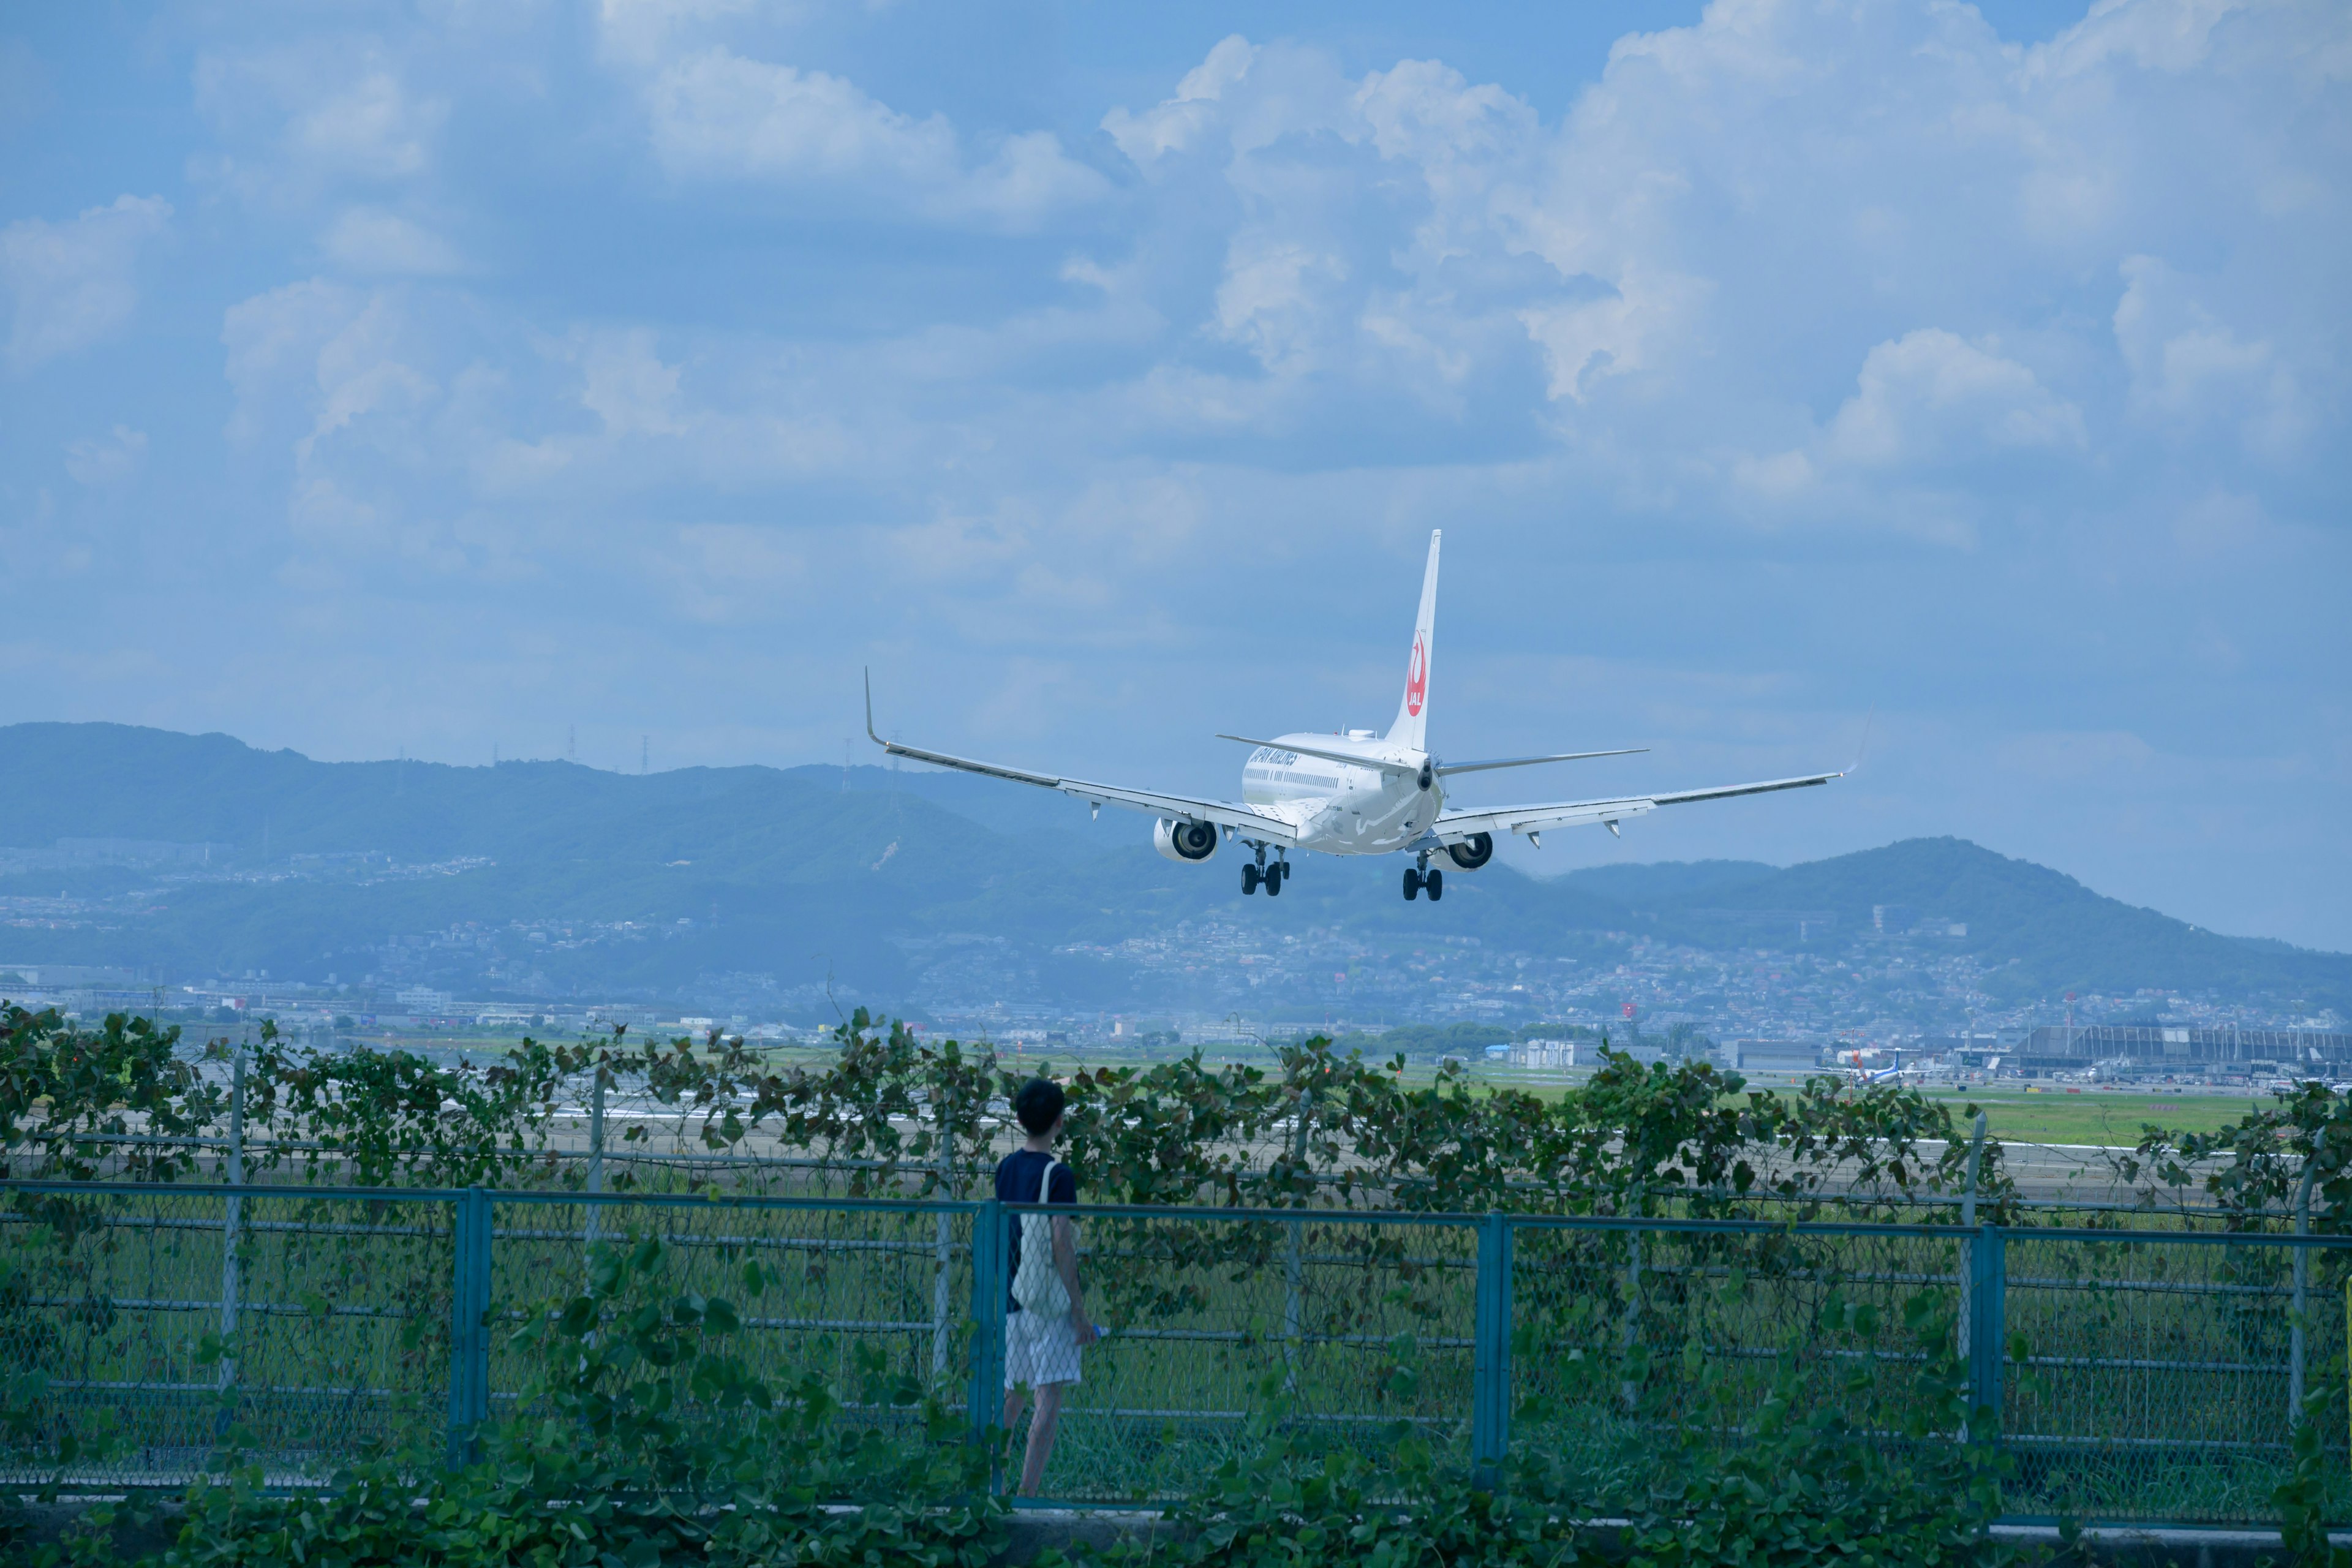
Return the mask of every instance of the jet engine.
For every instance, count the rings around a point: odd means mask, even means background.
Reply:
[[[1491,834],[1480,832],[1447,847],[1447,854],[1456,867],[1464,870],[1474,870],[1486,865],[1493,858],[1494,847]]]
[[[1172,860],[1200,862],[1208,860],[1217,849],[1220,835],[1213,824],[1162,818],[1157,821],[1154,831],[1154,845],[1160,855]]]

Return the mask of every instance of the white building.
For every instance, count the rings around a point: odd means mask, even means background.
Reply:
[[[1570,1068],[1576,1067],[1576,1044],[1573,1040],[1531,1039],[1512,1045],[1509,1049],[1509,1063],[1515,1067],[1555,1070]]]

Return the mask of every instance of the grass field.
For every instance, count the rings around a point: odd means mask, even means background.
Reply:
[[[1952,1090],[1928,1090],[1932,1099],[1952,1105],[1956,1121],[1969,1103],[1987,1111],[1989,1134],[2008,1142],[2129,1146],[2140,1141],[2142,1123],[2152,1122],[2175,1131],[2211,1132],[2233,1124],[2250,1111],[2273,1104],[2268,1096],[2198,1092],[2164,1094],[2084,1089],[2082,1092],[1965,1089]]]

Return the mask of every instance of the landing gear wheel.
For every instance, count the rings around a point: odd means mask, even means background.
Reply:
[[[1242,890],[1244,896],[1255,893],[1261,877],[1260,869],[1253,864],[1244,864],[1242,869]]]
[[[1428,899],[1432,903],[1441,900],[1444,882],[1442,871],[1433,868],[1426,873],[1423,879]]]
[[[1278,896],[1284,884],[1286,868],[1282,863],[1276,862],[1268,866],[1263,873],[1267,896]]]
[[[1403,872],[1402,886],[1403,898],[1409,902],[1417,899],[1422,887],[1422,874],[1414,868],[1408,868]]]

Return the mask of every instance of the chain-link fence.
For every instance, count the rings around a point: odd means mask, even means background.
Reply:
[[[1088,1310],[1105,1331],[1068,1394],[1045,1494],[1066,1503],[1123,1504],[1184,1497],[1271,1421],[1299,1448],[1371,1449],[1413,1436],[1475,1466],[1530,1446],[1568,1468],[1597,1506],[1636,1496],[1677,1463],[1749,1442],[1768,1401],[1835,1413],[1895,1448],[1990,1438],[2008,1456],[2003,1503],[2012,1517],[2241,1523],[2269,1519],[2300,1420],[2315,1419],[2332,1478],[2347,1475],[2346,1327],[2352,1302],[2352,1238],[2170,1232],[1091,1205],[1075,1209]],[[987,1437],[1002,1417],[1011,1217],[1037,1210],[973,1202],[514,1191],[16,1183],[0,1185],[0,1422],[8,1485],[174,1486],[233,1451],[258,1459],[278,1484],[320,1483],[355,1457],[389,1450],[461,1460],[479,1423],[529,1415],[533,1352],[515,1331],[586,1290],[602,1247],[649,1259],[656,1300],[728,1301],[738,1321],[728,1352],[770,1384],[829,1386],[842,1423],[908,1422],[908,1389],[929,1391]]]
[[[454,1337],[452,1205],[446,1202],[247,1188],[232,1194],[148,1185],[115,1187],[58,1184],[16,1187],[0,1216],[0,1402],[18,1480],[36,1479],[42,1468],[82,1479],[176,1486],[232,1443],[265,1457],[274,1479],[293,1482],[321,1476],[339,1459],[368,1448],[443,1439]]]

